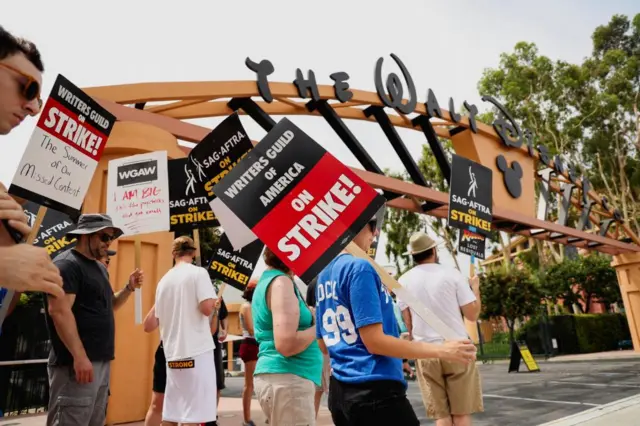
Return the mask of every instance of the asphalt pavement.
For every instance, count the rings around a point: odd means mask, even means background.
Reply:
[[[609,403],[640,394],[640,364],[636,361],[612,361],[575,362],[540,362],[541,372],[535,373],[522,372],[516,373],[508,373],[508,363],[500,363],[479,365],[482,379],[485,412],[474,416],[473,421],[474,426],[536,426],[589,410],[604,406]],[[423,426],[435,424],[427,419],[420,392],[417,382],[410,382],[408,396]],[[229,397],[241,397],[243,378],[226,378],[227,387],[222,394]]]

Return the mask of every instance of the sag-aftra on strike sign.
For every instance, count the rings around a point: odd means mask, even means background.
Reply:
[[[265,137],[214,189],[217,199],[212,202],[212,207],[218,216],[230,240],[236,249],[252,241],[257,237],[262,241],[305,282],[309,282],[345,247],[376,213],[386,200],[290,121],[283,118]]]

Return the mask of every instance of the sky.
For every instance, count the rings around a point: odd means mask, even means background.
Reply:
[[[581,1],[541,0],[534,2],[498,0],[445,2],[411,0],[397,1],[363,0],[308,2],[289,0],[250,0],[227,2],[196,0],[173,1],[163,0],[114,0],[88,8],[86,2],[66,0],[34,0],[29,3],[30,14],[19,1],[3,4],[0,24],[12,33],[33,40],[41,50],[46,68],[43,95],[47,96],[57,75],[62,74],[79,87],[85,87],[144,82],[254,80],[255,74],[243,65],[247,56],[256,61],[268,58],[276,68],[269,81],[293,82],[297,68],[313,69],[319,84],[332,84],[331,72],[347,71],[351,88],[374,91],[374,67],[378,57],[384,57],[383,75],[396,70],[389,55],[393,52],[400,57],[414,78],[419,102],[425,102],[428,88],[432,88],[444,108],[452,96],[458,108],[464,100],[477,105],[481,112],[488,107],[480,101],[477,85],[485,68],[497,67],[502,52],[510,52],[518,41],[536,42],[541,54],[571,62],[579,62],[591,52],[591,34],[596,27],[607,23],[613,14],[632,16],[640,11],[637,0]],[[382,169],[402,170],[402,165],[377,124],[348,120],[348,126]],[[321,117],[296,117],[292,120],[346,165],[362,167]],[[32,118],[1,141],[0,180],[8,187],[35,124]],[[425,140],[421,132],[400,128],[399,133],[417,161]],[[247,116],[242,121],[250,137],[258,141],[266,133]],[[213,128],[221,119],[191,120],[196,124]],[[386,265],[383,234],[377,261]],[[459,255],[463,274],[469,269],[469,256]],[[444,249],[439,253],[443,264],[454,264]]]

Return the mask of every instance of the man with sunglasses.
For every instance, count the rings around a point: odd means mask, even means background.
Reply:
[[[121,291],[114,293],[110,284],[107,270],[99,260],[107,256],[110,243],[123,234],[114,224],[109,216],[100,214],[87,214],[80,216],[77,227],[69,233],[77,237],[77,246],[57,256],[53,261],[59,269],[63,279],[64,298],[48,297],[47,323],[52,343],[48,364],[50,391],[47,425],[94,426],[104,426],[109,385],[110,363],[114,358],[114,311],[122,306],[137,287],[142,286],[143,272],[137,269],[130,274],[129,280]]]
[[[406,395],[407,386],[402,369],[402,358],[415,359],[436,357],[467,364],[475,360],[475,347],[469,340],[448,342],[443,345],[407,341],[399,338],[399,330],[394,311],[392,298],[373,267],[364,259],[357,258],[343,250],[319,275],[316,290],[316,313],[317,335],[322,352],[329,354],[331,361],[331,373],[328,405],[335,426],[357,425],[368,426],[398,424],[409,426],[419,425],[419,421]],[[367,253],[378,231],[375,216],[354,238],[352,242]]]
[[[0,285],[5,288],[0,288],[0,327],[4,318],[18,299],[21,291],[42,291],[57,296],[63,295],[61,278],[45,249],[22,244],[17,245],[5,227],[9,226],[19,234],[27,236],[31,230],[22,208],[8,193],[4,185],[0,182]],[[26,116],[36,115],[40,109],[40,89],[43,67],[39,52],[33,43],[15,37],[0,27],[0,135],[5,135],[22,122]],[[13,298],[6,296],[13,293]],[[7,290],[16,290],[14,293]]]
[[[38,114],[42,105],[42,101],[40,97],[40,90],[42,83],[42,74],[44,67],[38,50],[34,44],[28,41],[14,37],[0,26],[0,135],[5,135],[20,124],[28,116],[34,116]]]

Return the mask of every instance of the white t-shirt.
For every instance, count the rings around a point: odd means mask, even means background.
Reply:
[[[160,334],[166,359],[170,361],[193,357],[214,349],[214,343],[211,335],[209,318],[200,312],[199,305],[204,300],[218,298],[208,274],[204,268],[186,263],[180,263],[167,272],[160,281],[157,287],[155,302],[155,314],[159,321]]]
[[[462,339],[468,337],[460,307],[474,302],[476,298],[468,282],[460,272],[455,269],[437,264],[430,263],[416,266],[400,277],[399,283],[455,332],[458,337]],[[436,343],[444,342],[444,338],[433,329],[412,310],[412,333],[415,340]],[[409,308],[407,304],[398,297],[398,305],[401,310]]]

